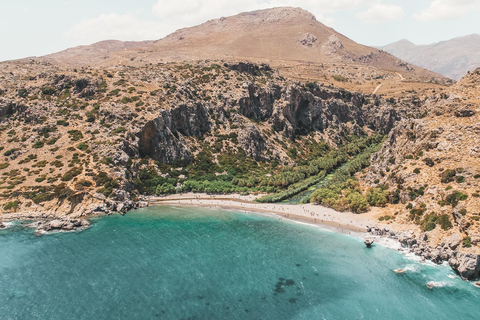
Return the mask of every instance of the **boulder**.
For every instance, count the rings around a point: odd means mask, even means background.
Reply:
[[[451,267],[456,272],[464,279],[470,280],[478,277],[480,273],[480,255],[469,254],[457,253],[457,256],[450,259],[448,262]]]
[[[124,211],[124,207],[125,207],[124,203],[119,203],[117,206],[117,210],[118,212],[122,212]]]
[[[65,230],[70,231],[74,229],[75,227],[73,223],[69,222],[65,223],[62,227],[62,230]]]
[[[55,219],[57,220],[51,220],[49,224],[51,229],[61,229],[64,223],[63,221],[59,220]]]
[[[430,260],[435,263],[439,264],[442,263],[442,252],[438,249],[432,250]]]
[[[444,245],[449,248],[453,250],[455,250],[460,244],[462,240],[462,239],[461,235],[455,233],[448,237],[449,238],[444,239]]]

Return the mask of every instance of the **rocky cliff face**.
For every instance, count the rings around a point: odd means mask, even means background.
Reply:
[[[243,84],[244,90],[228,96],[223,96],[224,103],[213,103],[206,101],[199,101],[197,97],[181,96],[182,103],[167,110],[160,110],[157,117],[149,121],[135,133],[139,139],[126,144],[125,151],[132,156],[147,156],[163,163],[172,163],[177,160],[190,161],[192,157],[192,149],[199,139],[204,139],[206,134],[217,128],[228,134],[234,133],[238,138],[239,145],[249,156],[257,161],[268,160],[267,151],[275,149],[274,143],[264,132],[266,126],[293,142],[295,137],[317,132],[330,141],[340,142],[342,138],[350,134],[361,135],[370,130],[384,134],[389,132],[397,121],[408,112],[413,114],[419,110],[412,110],[408,101],[394,105],[376,97],[368,100],[365,95],[311,84],[309,88],[300,83],[280,83],[268,82],[265,86],[247,82]],[[176,86],[177,92],[191,92],[189,84]],[[254,68],[243,67],[247,70]]]
[[[142,157],[148,156],[155,160],[165,163],[173,163],[175,160],[190,161],[191,158],[187,143],[184,137],[202,137],[210,128],[210,120],[208,116],[207,109],[202,103],[190,103],[180,105],[172,109],[161,111],[160,116],[146,123],[145,125],[137,135],[139,137],[138,144],[138,153],[134,151],[133,156],[139,155]],[[131,145],[128,150],[132,154]]]

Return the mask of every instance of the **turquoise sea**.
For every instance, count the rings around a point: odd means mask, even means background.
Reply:
[[[115,215],[96,219],[91,228],[82,232],[62,233],[34,236],[32,229],[21,229],[18,225],[0,231],[0,319],[268,319],[480,319],[480,289],[456,277],[449,267],[418,263],[396,251],[378,245],[371,249],[365,248],[362,239],[272,217],[213,209],[159,206],[132,211],[125,216]],[[431,290],[425,286],[428,281],[436,281],[438,286]],[[398,268],[409,269],[406,274],[396,274],[392,270]]]

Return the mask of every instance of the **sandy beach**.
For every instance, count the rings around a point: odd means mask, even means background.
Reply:
[[[358,233],[365,233],[367,226],[374,226],[378,224],[376,218],[377,213],[372,211],[362,214],[356,214],[349,212],[338,212],[330,208],[311,204],[301,204],[295,205],[278,203],[272,204],[259,203],[254,202],[255,196],[229,195],[214,195],[191,193],[173,195],[162,197],[151,197],[149,200],[150,205],[168,205],[197,206],[251,212],[274,214],[281,218],[293,220],[322,226],[328,229],[343,233],[349,234],[353,232]]]

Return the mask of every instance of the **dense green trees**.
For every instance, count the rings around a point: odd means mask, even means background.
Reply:
[[[349,210],[356,213],[360,213],[368,211],[371,205],[378,206],[386,205],[388,193],[380,188],[375,188],[368,191],[367,195],[363,195],[360,189],[358,182],[353,176],[355,173],[368,166],[370,162],[370,157],[372,153],[378,151],[380,144],[374,144],[336,170],[325,183],[310,196],[307,200],[313,203],[320,204],[333,208],[339,211],[344,211]]]
[[[279,167],[275,160],[269,163],[263,162],[257,162],[247,156],[244,150],[240,148],[234,152],[217,155],[215,162],[211,146],[205,145],[189,164],[185,163],[179,163],[168,165],[157,163],[157,167],[166,174],[159,176],[155,167],[144,167],[138,173],[133,182],[137,190],[144,194],[165,194],[177,192],[203,192],[215,194],[258,192],[275,193],[258,200],[262,202],[278,202],[289,198],[309,188],[322,182],[329,173],[341,166],[343,171],[336,181],[343,182],[354,173],[368,165],[372,145],[376,145],[382,141],[383,137],[379,135],[373,136],[351,137],[346,139],[346,143],[337,149],[331,149],[325,144],[306,139],[305,148],[309,152],[294,166],[287,166]],[[142,163],[147,164],[149,160],[142,160]],[[349,166],[342,166],[347,162]],[[175,188],[178,183],[181,187]]]

